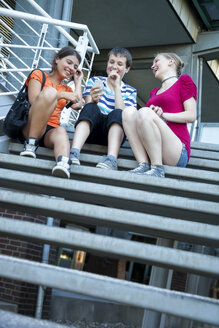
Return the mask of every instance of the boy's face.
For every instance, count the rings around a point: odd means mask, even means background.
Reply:
[[[116,71],[116,72],[120,77],[121,81],[122,80],[125,74],[129,71],[130,67],[126,67],[126,62],[127,60],[125,56],[119,55],[116,56],[112,54],[109,57],[107,65],[107,73],[108,77],[109,75],[112,71]]]

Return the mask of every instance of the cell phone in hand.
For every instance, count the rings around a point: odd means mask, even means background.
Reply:
[[[99,79],[97,80],[95,80],[94,85],[94,87],[98,87],[102,89],[100,93],[102,93],[102,91],[104,87],[103,81]]]

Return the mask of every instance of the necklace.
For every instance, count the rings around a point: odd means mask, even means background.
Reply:
[[[172,76],[170,77],[169,77],[165,79],[161,82],[162,84],[166,81],[172,78],[177,78],[177,76]]]

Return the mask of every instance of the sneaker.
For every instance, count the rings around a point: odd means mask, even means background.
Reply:
[[[56,164],[53,168],[52,171],[52,175],[56,176],[57,177],[66,178],[70,178],[70,166],[71,162],[69,158],[64,156],[59,156]]]
[[[164,166],[162,165],[151,165],[151,169],[148,171],[144,173],[144,175],[158,177],[164,178],[165,176]]]
[[[39,140],[35,138],[27,138],[24,144],[24,149],[21,153],[20,151],[20,156],[24,156],[29,157],[36,158],[36,153],[35,153],[38,147]]]
[[[135,169],[127,171],[130,173],[137,174],[143,174],[148,171],[150,170],[150,166],[149,164],[145,162],[140,162],[142,163],[139,163],[137,167]]]
[[[71,149],[70,156],[70,160],[72,165],[80,165],[80,162],[79,157],[80,153],[78,152],[72,151]]]
[[[110,155],[106,155],[108,156],[103,156],[103,161],[99,162],[96,166],[98,168],[106,169],[111,170],[117,170],[118,166],[117,165],[117,160],[114,156]]]

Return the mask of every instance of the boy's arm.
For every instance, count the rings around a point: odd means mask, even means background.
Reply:
[[[122,97],[121,88],[121,79],[119,75],[116,71],[112,70],[108,77],[108,78],[112,87],[113,87],[115,95],[115,108],[118,108],[122,110],[126,107],[124,101]]]
[[[115,108],[118,108],[122,110],[126,107],[124,101],[122,97],[120,85],[118,89],[117,87],[115,90]]]

